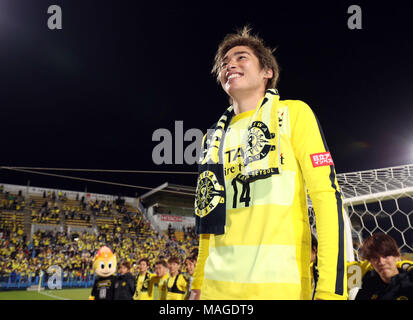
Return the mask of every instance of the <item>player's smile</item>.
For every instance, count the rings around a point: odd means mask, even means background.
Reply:
[[[226,83],[229,84],[233,82],[234,80],[238,79],[244,75],[244,74],[240,72],[236,72],[232,71],[231,72],[227,72],[226,79]]]

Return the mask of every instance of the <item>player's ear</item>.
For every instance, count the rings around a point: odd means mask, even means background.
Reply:
[[[274,73],[273,72],[272,68],[265,68],[264,74],[264,78],[269,79],[273,78]]]

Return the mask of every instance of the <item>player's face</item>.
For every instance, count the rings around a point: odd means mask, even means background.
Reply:
[[[186,260],[185,263],[186,270],[190,276],[191,275],[192,275],[194,271],[195,267],[195,263],[190,260]]]
[[[236,46],[229,50],[224,57],[222,62],[219,76],[221,84],[226,93],[232,97],[233,97],[246,92],[255,92],[256,90],[265,91],[266,82],[273,76],[272,70],[267,70],[261,67],[258,59],[250,48],[246,46]]]
[[[128,270],[124,265],[120,265],[118,269],[119,273],[122,275],[126,274],[128,271]]]
[[[180,265],[174,262],[173,263],[169,263],[168,265],[170,273],[176,273],[179,269]]]
[[[372,258],[369,261],[375,270],[379,275],[381,278],[385,283],[389,283],[391,278],[399,273],[396,264],[399,258],[400,257],[394,256],[389,256],[383,257],[380,256]]]
[[[165,268],[162,264],[159,264],[155,265],[155,272],[158,277],[162,277],[166,274],[167,270],[167,268]]]
[[[148,266],[145,261],[141,261],[139,264],[139,270],[141,273],[145,273],[148,269]]]

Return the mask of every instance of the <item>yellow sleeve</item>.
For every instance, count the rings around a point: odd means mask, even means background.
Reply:
[[[179,290],[184,291],[188,291],[188,283],[189,285],[188,281],[183,274],[180,274],[181,276],[180,275],[177,281],[177,286]]]
[[[208,234],[202,234],[200,235],[199,244],[199,248],[197,262],[194,272],[193,276],[193,280],[191,288],[193,290],[199,290],[201,289],[204,277],[204,270],[205,262],[209,254],[209,243],[210,235]]]
[[[291,127],[291,140],[295,154],[302,172],[307,190],[311,199],[316,219],[318,246],[318,263],[319,277],[316,290],[315,299],[347,299],[346,253],[345,248],[344,213],[343,202],[336,176],[335,170],[329,150],[320,126],[316,117],[308,105],[301,101],[295,100],[289,100]]]

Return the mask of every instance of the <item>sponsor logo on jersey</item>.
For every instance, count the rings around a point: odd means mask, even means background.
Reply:
[[[220,203],[224,203],[225,200],[223,195],[224,191],[224,186],[220,185],[216,176],[212,171],[206,170],[199,175],[199,182],[197,185],[195,205],[195,214],[200,217],[204,217],[210,213]]]
[[[314,168],[322,166],[327,166],[334,165],[330,152],[325,152],[323,153],[311,154],[310,157]]]
[[[283,121],[284,112],[279,113],[281,112],[279,112],[278,121],[279,119],[279,127],[282,127]]]

